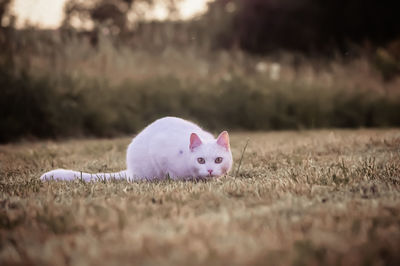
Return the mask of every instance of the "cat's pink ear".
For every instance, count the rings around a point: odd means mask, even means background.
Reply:
[[[223,147],[226,148],[227,152],[230,149],[229,138],[228,132],[227,131],[223,131],[218,137],[217,140],[217,144],[218,144]]]
[[[199,137],[196,133],[192,133],[190,137],[190,147],[189,147],[192,152],[196,147],[199,147],[202,143],[201,139]]]

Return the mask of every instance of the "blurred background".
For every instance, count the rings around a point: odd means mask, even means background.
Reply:
[[[194,120],[210,130],[267,130],[325,128],[400,127],[400,41],[399,4],[395,1],[345,0],[119,0],[0,0],[0,143],[25,139],[79,137],[85,136],[110,137],[135,133],[153,120],[162,116],[172,115]]]

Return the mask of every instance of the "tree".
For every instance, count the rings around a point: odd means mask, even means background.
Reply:
[[[70,0],[64,8],[65,18],[63,22],[63,27],[72,27],[76,29],[77,25],[74,25],[74,21],[79,21],[81,25],[89,25],[96,30],[100,27],[107,28],[110,34],[117,35],[122,37],[129,32],[129,24],[131,23],[128,18],[129,14],[135,13],[135,4],[142,3],[146,4],[149,9],[153,7],[157,4],[163,3],[165,5],[169,8],[170,12],[174,12],[176,9],[176,5],[179,0],[94,0],[90,1],[78,0]],[[140,15],[136,12],[136,18],[141,19]]]
[[[0,0],[0,28],[4,27],[3,26],[3,19],[8,15],[9,9],[10,3],[11,5],[12,0]]]
[[[376,45],[381,45],[400,37],[400,25],[398,21],[398,10],[400,10],[400,3],[395,1],[355,0],[252,0],[217,0],[210,4],[208,14],[204,17],[213,19],[213,23],[218,29],[215,39],[217,46],[228,48],[234,46],[238,46],[242,49],[255,53],[263,53],[273,50],[282,49],[309,52],[328,53],[336,50],[347,51],[349,43],[358,44],[368,41]]]

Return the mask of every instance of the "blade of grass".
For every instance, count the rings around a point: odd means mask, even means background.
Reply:
[[[241,165],[244,155],[246,149],[248,145],[250,139],[248,138],[241,154],[241,155],[238,167],[235,174],[235,178],[237,178],[237,176],[238,176]]]

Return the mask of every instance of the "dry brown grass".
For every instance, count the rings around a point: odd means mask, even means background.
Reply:
[[[232,144],[236,167],[247,138],[250,140],[238,177],[229,176],[208,182],[145,182],[131,183],[120,181],[90,183],[74,182],[51,182],[41,183],[38,179],[42,172],[57,167],[61,167],[91,171],[116,170],[124,168],[125,149],[130,140],[126,138],[110,140],[76,140],[57,143],[49,142],[12,144],[0,146],[0,264],[65,265],[200,265],[291,265],[394,265],[400,263],[400,140],[400,130],[368,130],[340,131],[336,130],[232,134]]]

